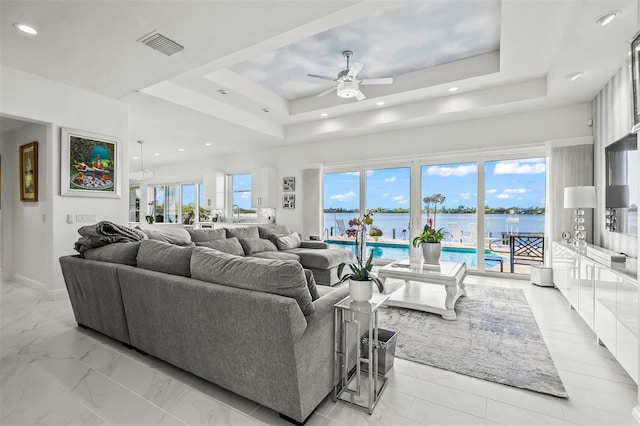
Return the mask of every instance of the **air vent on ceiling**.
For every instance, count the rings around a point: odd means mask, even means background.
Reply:
[[[184,47],[172,40],[160,34],[156,31],[153,32],[145,36],[138,40],[144,44],[168,56],[172,55],[184,49]]]

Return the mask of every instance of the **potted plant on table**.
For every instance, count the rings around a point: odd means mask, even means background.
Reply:
[[[417,248],[421,246],[424,258],[426,263],[438,263],[439,261],[441,250],[441,242],[445,235],[444,227],[437,229],[435,223],[437,211],[437,205],[441,204],[445,201],[446,197],[438,193],[429,197],[425,197],[423,201],[426,203],[426,213],[429,214],[431,209],[431,203],[434,203],[433,214],[433,218],[428,218],[427,223],[424,227],[422,233],[415,237],[412,241],[412,245]]]
[[[373,250],[370,254],[367,260],[363,261],[366,252],[365,247],[365,241],[367,233],[367,226],[373,225],[373,219],[370,212],[360,218],[356,218],[349,221],[351,228],[346,231],[347,236],[355,238],[356,254],[356,262],[346,262],[339,265],[337,273],[341,283],[349,280],[350,297],[357,302],[364,302],[371,299],[373,292],[373,283],[375,283],[380,293],[384,292],[384,287],[382,282],[372,271]],[[350,271],[343,275],[345,266],[348,266]]]
[[[372,226],[370,230],[369,231],[369,236],[371,236],[373,240],[374,241],[378,241],[378,238],[382,236],[383,236],[383,231],[379,228]]]

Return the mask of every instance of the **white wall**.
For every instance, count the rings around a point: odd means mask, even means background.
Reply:
[[[325,166],[362,162],[391,161],[395,159],[400,163],[407,164],[412,161],[442,161],[448,154],[469,155],[480,155],[484,151],[500,151],[507,147],[513,148],[535,146],[543,148],[545,141],[592,135],[592,130],[587,123],[591,116],[591,104],[587,102],[566,107],[484,118],[459,122],[407,129],[377,134],[310,143],[224,156],[214,156],[200,164],[182,163],[155,170],[157,182],[170,182],[172,178],[186,176],[201,179],[205,171],[217,170],[228,173],[238,172],[265,165],[275,166],[277,170],[278,200],[282,197],[282,177],[295,175],[297,184],[295,193],[298,204],[294,210],[277,209],[277,222],[286,224],[296,231],[302,231],[303,217],[300,203],[303,199],[302,169],[321,164]]]
[[[47,199],[38,209],[47,210],[43,225],[45,237],[50,244],[30,247],[28,241],[12,237],[11,246],[15,253],[29,251],[37,259],[41,259],[44,274],[39,268],[23,271],[24,265],[17,265],[15,255],[11,265],[2,265],[13,271],[18,266],[25,275],[21,282],[44,290],[46,294],[52,297],[66,292],[58,260],[61,255],[74,254],[73,246],[78,237],[77,229],[84,224],[66,224],[66,214],[95,214],[98,220],[108,220],[118,223],[126,223],[128,206],[127,193],[128,159],[128,104],[58,83],[24,72],[3,66],[0,70],[0,114],[14,118],[47,123],[43,144],[38,156],[43,160],[40,164],[40,194],[46,194]],[[121,198],[115,199],[68,197],[60,197],[60,127],[68,127],[116,137],[121,141],[119,148],[121,152],[120,177],[123,181]],[[3,194],[3,231],[15,224],[16,218],[24,211],[23,203],[13,203],[19,195],[14,192],[11,201],[12,209],[10,219],[5,216],[5,198]],[[3,154],[3,190],[8,185],[17,185],[14,178],[5,167],[6,160]],[[3,239],[9,233],[3,232]]]

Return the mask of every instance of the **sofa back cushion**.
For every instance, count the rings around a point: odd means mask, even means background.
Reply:
[[[269,225],[259,225],[258,230],[260,238],[266,239],[270,239],[270,236],[274,234],[282,235],[286,235],[291,234],[289,227],[285,225],[278,225],[273,224]]]
[[[249,227],[225,228],[227,238],[235,237],[238,238],[259,238],[259,234],[257,226],[247,226]]]
[[[188,232],[191,238],[191,241],[195,243],[207,241],[225,239],[226,237],[226,233],[225,229],[221,228],[222,229],[187,229]]]
[[[268,240],[263,239],[259,238],[238,238],[239,241],[244,251],[243,255],[251,255],[256,253],[265,252],[277,252],[277,247],[273,243]]]
[[[154,228],[145,228],[140,230],[145,233],[149,239],[154,240],[161,241],[177,245],[187,246],[192,244],[191,238],[189,234],[185,229],[179,228],[163,228],[158,227]]]
[[[182,247],[167,242],[150,239],[141,242],[137,257],[137,267],[180,276],[191,277],[190,268],[190,261],[194,247]]]
[[[82,253],[82,257],[92,260],[122,264],[133,266],[137,266],[137,258],[138,252],[141,242],[124,242],[120,243],[115,243],[87,250]]]
[[[312,271],[308,269],[304,269],[304,270],[307,286],[313,301],[314,301],[320,297],[320,295],[316,286],[316,284],[314,276]]]
[[[301,241],[300,236],[296,233],[284,236],[280,236],[276,238],[276,245],[279,250],[288,250],[300,247]]]
[[[233,237],[217,240],[212,240],[208,241],[196,242],[196,246],[200,246],[209,248],[213,249],[230,254],[240,256],[244,256],[245,253],[242,246],[237,238]],[[223,231],[225,230],[221,229]]]
[[[285,261],[235,256],[204,247],[196,247],[191,258],[191,273],[193,278],[205,281],[251,290],[275,294],[295,298],[304,315],[307,316],[314,312],[315,308],[307,284],[304,271],[299,262],[289,260]]]

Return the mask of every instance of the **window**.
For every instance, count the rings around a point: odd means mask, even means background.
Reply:
[[[325,173],[323,177],[324,197],[324,224],[327,229],[326,233],[328,237],[335,236],[343,236],[347,227],[348,221],[357,216],[360,210],[360,171],[354,171],[352,172],[330,173]]]
[[[252,176],[249,172],[245,174],[237,174],[231,175],[232,205],[231,213],[233,217],[248,218],[256,218],[256,210],[251,207],[251,200]]]
[[[201,183],[189,183],[177,184],[178,183],[151,187],[151,209],[150,213],[154,218],[155,222],[162,223],[180,223],[189,225],[210,220],[210,213],[201,207],[204,201],[203,186]]]
[[[134,186],[129,188],[129,222],[140,222],[140,186]]]
[[[410,210],[410,168],[370,169],[366,170],[366,211],[374,213],[374,226],[382,231],[382,236],[377,237],[384,240],[393,239],[401,239],[408,240],[409,236]]]

